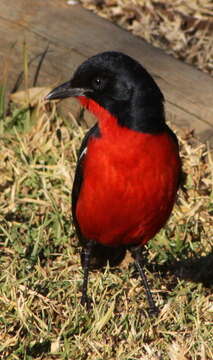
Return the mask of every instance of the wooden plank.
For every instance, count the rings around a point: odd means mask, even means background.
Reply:
[[[0,33],[1,48],[0,53],[1,69],[5,58],[9,73],[9,86],[13,83],[14,79],[23,67],[23,44],[24,38],[29,52],[33,56],[42,52],[48,43],[50,49],[41,72],[39,82],[42,86],[55,84],[68,79],[74,70],[83,60],[96,53],[108,50],[115,50],[124,52],[140,61],[154,77],[164,93],[166,100],[166,107],[168,115],[178,126],[195,130],[195,134],[203,141],[209,140],[213,142],[213,108],[212,104],[213,86],[213,79],[209,76],[192,67],[177,60],[166,54],[161,50],[153,47],[141,39],[134,36],[128,32],[84,9],[78,5],[70,6],[61,0],[20,0],[16,2],[12,0],[1,0]],[[33,64],[31,78],[37,64]]]

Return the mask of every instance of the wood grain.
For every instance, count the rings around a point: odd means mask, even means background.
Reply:
[[[213,143],[213,108],[212,104],[213,92],[213,80],[209,75],[181,62],[166,54],[161,50],[153,47],[141,39],[134,36],[128,32],[84,9],[78,5],[70,6],[60,0],[20,0],[16,2],[9,0],[1,0],[0,31],[0,58],[1,68],[6,66],[8,77],[8,89],[9,91],[18,74],[23,68],[23,42],[25,41],[28,53],[32,57],[43,52],[48,43],[49,50],[38,81],[41,86],[53,85],[70,78],[73,71],[80,63],[90,56],[106,50],[115,50],[124,52],[140,61],[154,77],[165,95],[168,117],[180,127],[194,129],[196,135],[203,141],[207,140]],[[37,63],[35,62],[31,67],[29,79],[32,79]]]

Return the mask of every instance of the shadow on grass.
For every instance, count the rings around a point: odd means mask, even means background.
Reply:
[[[209,288],[213,287],[213,251],[205,256],[190,256],[190,258],[178,261],[174,259],[167,262],[162,265],[158,264],[155,262],[151,263],[146,260],[146,249],[144,252],[144,262],[146,267],[150,272],[155,273],[155,272],[159,273],[160,277],[165,278],[165,279],[173,275],[174,277],[170,290],[176,286],[178,279],[186,280],[197,283],[202,283],[204,287]],[[124,259],[127,251],[128,250],[122,247],[118,248],[111,248],[98,245],[93,254],[91,268],[91,270],[97,269],[103,272],[108,260],[111,268],[120,267],[119,266]],[[81,253],[81,262],[83,263],[84,259]],[[136,273],[133,276],[139,277]],[[167,287],[170,287],[169,283]]]
[[[167,284],[171,291],[175,287],[178,280],[179,279],[190,281],[196,283],[202,283],[205,288],[212,288],[213,284],[213,251],[211,253],[205,256],[199,256],[191,258],[178,261],[171,261],[164,264],[163,265],[146,263],[147,269],[151,272],[158,272],[162,278],[167,278],[172,275],[177,279],[173,279],[171,286]]]
[[[44,340],[46,341],[36,343],[32,346],[27,348],[26,351],[27,355],[32,356],[34,358],[35,358],[42,355],[49,353],[51,348],[51,344],[50,340]]]
[[[205,256],[197,257],[192,259],[188,259],[180,261],[175,262],[174,264],[170,264],[168,267],[168,271],[176,276],[181,279],[187,280],[198,283],[202,283],[206,288],[211,288],[213,284],[213,252]]]
[[[153,273],[158,273],[161,278],[167,279],[173,275],[173,279],[167,283],[167,287],[171,290],[177,285],[178,279],[186,280],[191,282],[198,283],[202,283],[205,288],[212,288],[213,284],[213,251],[205,256],[197,256],[191,257],[187,259],[177,261],[175,260],[166,262],[162,265],[155,263],[156,262],[151,263],[147,261],[145,255],[145,265],[148,270]],[[91,267],[92,270],[99,269],[99,271],[103,271],[108,259],[110,267],[118,269],[119,264],[123,261],[127,250],[123,248],[117,249],[108,248],[108,251],[103,258],[103,253],[104,249],[99,248],[95,255],[93,259],[94,262]],[[139,277],[137,271],[132,275],[138,277]]]

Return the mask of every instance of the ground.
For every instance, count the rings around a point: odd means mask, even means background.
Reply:
[[[154,296],[160,310],[159,317],[149,318],[147,311],[147,303],[144,291],[130,257],[125,260],[119,267],[91,273],[89,291],[92,301],[92,308],[89,313],[79,303],[82,281],[82,274],[79,254],[80,250],[74,229],[71,222],[70,195],[76,161],[76,153],[85,132],[70,115],[66,118],[60,117],[55,104],[45,109],[43,101],[36,99],[29,107],[29,97],[27,91],[4,107],[4,94],[2,89],[0,100],[0,172],[0,283],[0,355],[1,359],[86,360],[137,360],[213,360],[213,300],[212,296],[213,262],[212,248],[213,230],[212,224],[213,206],[213,159],[208,145],[199,143],[193,136],[193,131],[181,132],[173,127],[179,138],[181,153],[186,179],[179,192],[177,202],[170,219],[165,227],[146,247],[147,262],[145,268]]]
[[[213,43],[212,39],[213,25],[212,17],[213,11],[213,4],[211,0],[189,0],[185,1],[177,0],[86,0],[80,0],[83,6],[93,11],[99,15],[125,28],[130,31],[135,35],[141,37],[154,46],[162,48],[168,53],[188,63],[192,64],[200,69],[213,75]]]

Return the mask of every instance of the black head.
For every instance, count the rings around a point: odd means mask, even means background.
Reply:
[[[64,84],[56,88],[47,95],[46,99],[49,100],[69,97],[72,96],[85,96],[93,100],[106,109],[116,117],[120,125],[128,127],[132,129],[145,132],[156,133],[162,131],[165,123],[164,116],[163,96],[159,88],[153,79],[145,69],[136,61],[130,57],[119,52],[105,52],[91,57],[79,66],[71,80]]]

